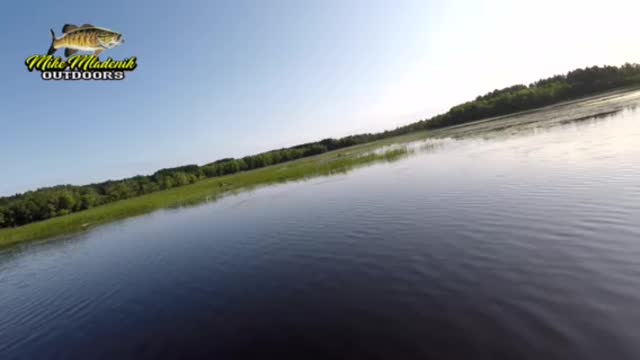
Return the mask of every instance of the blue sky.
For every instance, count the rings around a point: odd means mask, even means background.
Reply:
[[[447,110],[450,106],[496,88],[537,79],[578,67],[640,61],[636,15],[640,7],[635,1],[581,2],[526,1],[283,1],[57,1],[31,0],[3,4],[2,22],[3,46],[0,97],[0,196],[56,184],[81,184],[150,173],[160,168],[193,163],[203,164],[227,156],[236,157],[323,138],[392,128]],[[30,55],[47,52],[52,27],[58,36],[64,23],[90,23],[123,33],[127,43],[102,55],[117,58],[138,56],[138,69],[121,82],[47,82],[26,71],[24,60]]]

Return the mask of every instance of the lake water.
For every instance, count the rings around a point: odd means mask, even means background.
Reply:
[[[512,121],[480,124],[474,136],[449,136],[410,144],[416,153],[397,162],[377,164],[340,175],[258,189],[196,207],[168,210],[104,226],[79,235],[0,251],[0,359],[108,359],[176,357],[239,358],[494,359],[640,359],[640,111],[631,106],[639,102],[639,92],[521,116]]]

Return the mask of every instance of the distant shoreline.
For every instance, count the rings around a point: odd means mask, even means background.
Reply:
[[[434,138],[451,136],[460,133],[479,133],[484,126],[486,132],[491,130],[487,123],[504,120],[519,123],[526,116],[577,104],[617,96],[640,90],[635,87],[605,92],[600,94],[515,114],[487,119],[430,131],[420,131],[345,148],[309,157],[225,176],[204,179],[189,185],[177,187],[111,203],[71,214],[12,228],[0,229],[0,249],[36,240],[48,239],[77,233],[105,224],[124,219],[145,214],[162,209],[193,205],[216,200],[223,196],[273,184],[296,181],[339,173],[345,173],[357,167],[380,161],[393,161],[409,154],[406,148],[391,149],[381,153],[375,150],[394,144],[400,144],[432,137]]]
[[[541,107],[522,111],[510,114],[492,117],[475,121],[434,130],[431,131],[446,130],[450,130],[462,127],[501,120],[505,118],[529,114],[541,111],[554,109],[557,108],[567,106],[586,101],[608,97],[640,90],[640,86],[630,86],[628,87],[624,87],[589,95],[548,105]]]
[[[0,198],[0,228],[14,228],[88,210],[116,202],[195,183],[205,180],[245,172],[368,143],[425,130],[436,133],[465,124],[471,124],[481,121],[496,121],[508,116],[523,116],[533,111],[546,111],[555,107],[569,106],[577,101],[609,91],[620,91],[633,86],[640,86],[640,64],[627,64],[620,66],[596,66],[573,70],[564,75],[556,75],[527,85],[519,84],[495,90],[453,107],[447,112],[394,129],[376,133],[363,133],[337,138],[328,138],[318,141],[268,151],[239,158],[225,158],[203,165],[193,164],[161,169],[150,175],[139,175],[118,180],[111,180],[85,185],[57,185]]]
[[[394,161],[406,155],[408,150],[403,148],[388,150],[382,153],[373,152],[377,147],[385,145],[389,141],[382,141],[375,144],[367,144],[339,150],[303,159],[221,177],[205,179],[195,183],[111,203],[106,205],[13,228],[0,229],[0,250],[31,241],[49,239],[81,232],[112,222],[150,213],[157,210],[195,205],[216,200],[224,196],[272,184],[303,180],[315,177],[347,172],[355,168],[379,161]]]

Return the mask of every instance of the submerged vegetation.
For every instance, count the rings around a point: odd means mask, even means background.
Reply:
[[[315,158],[300,162],[292,161],[332,151],[422,130],[431,130],[536,108],[608,90],[640,84],[640,64],[626,64],[620,67],[609,66],[580,69],[538,81],[529,85],[516,85],[479,96],[474,100],[451,108],[448,112],[390,131],[373,134],[360,134],[337,139],[331,139],[266,152],[237,159],[226,158],[202,166],[190,165],[160,170],[151,175],[80,186],[62,185],[0,198],[0,228],[11,228],[0,231],[0,245],[19,241],[29,238],[42,238],[68,232],[92,225],[143,213],[155,209],[200,200],[205,196],[216,196],[222,191],[283,180],[290,180],[327,171],[338,171],[342,168],[348,168],[355,163],[379,160],[375,154],[359,157],[342,159],[337,156]],[[279,166],[262,169],[273,164]],[[332,159],[324,164],[322,159]],[[36,222],[24,228],[19,227]]]
[[[54,218],[24,226],[0,230],[0,248],[11,246],[29,240],[43,239],[84,230],[101,224],[150,212],[157,209],[177,207],[196,204],[217,199],[221,195],[265,185],[347,172],[354,168],[382,161],[395,161],[407,155],[412,151],[405,147],[394,148],[376,152],[369,145],[330,153],[319,156],[255,170],[203,180],[186,186],[178,187],[108,204],[65,216]]]

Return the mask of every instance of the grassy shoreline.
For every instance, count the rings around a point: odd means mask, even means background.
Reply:
[[[30,224],[24,226],[0,230],[0,249],[11,247],[23,243],[77,233],[108,223],[153,212],[162,209],[193,205],[216,200],[223,196],[272,184],[296,181],[339,173],[345,173],[355,168],[382,161],[394,161],[407,155],[411,151],[406,148],[389,149],[381,153],[373,151],[390,144],[409,141],[417,137],[414,133],[410,136],[400,137],[391,142],[387,139],[379,142],[360,145],[289,162],[258,169],[215,178],[205,179],[195,183],[116,202],[83,211]]]
[[[420,131],[328,152],[318,155],[248,171],[240,172],[230,175],[205,179],[190,185],[181,186],[103,205],[91,209],[14,228],[0,229],[0,249],[11,247],[23,243],[77,233],[108,223],[149,213],[157,210],[191,205],[216,200],[223,196],[272,184],[296,181],[339,173],[345,173],[355,168],[382,161],[393,161],[408,155],[412,150],[402,144],[429,138],[464,137],[471,135],[478,135],[496,130],[494,124],[499,124],[511,126],[535,122],[538,114],[550,111],[558,111],[571,105],[627,94],[639,90],[635,88],[621,89],[549,106],[532,111],[527,111],[506,116],[490,118],[455,126],[428,131]],[[391,145],[401,145],[398,147],[385,148]]]

